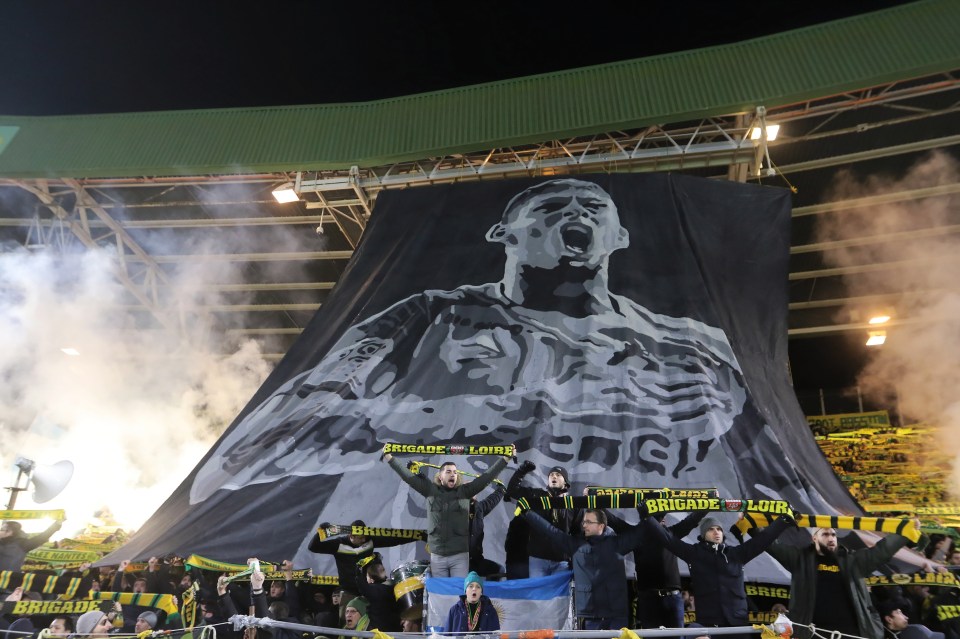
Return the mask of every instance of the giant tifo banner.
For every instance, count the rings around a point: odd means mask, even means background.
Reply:
[[[568,468],[575,495],[585,486],[716,487],[722,496],[786,500],[805,513],[859,512],[815,444],[787,379],[786,330],[790,204],[787,190],[680,176],[649,174],[501,180],[382,192],[360,246],[335,290],[270,377],[203,460],[131,542],[111,557],[138,558],[170,552],[195,553],[241,563],[253,553],[272,561],[293,557],[296,564],[330,572],[329,560],[305,549],[320,522],[343,523],[362,518],[369,526],[409,529],[425,527],[425,504],[380,458],[384,443],[490,445],[515,444],[522,459],[537,463],[536,482],[554,464]],[[513,507],[500,505],[486,518],[486,555],[503,563],[502,543]],[[454,458],[461,470],[482,473],[493,457],[463,455]],[[401,546],[386,557],[393,564],[413,555],[412,546]]]

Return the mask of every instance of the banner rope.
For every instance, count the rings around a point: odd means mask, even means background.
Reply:
[[[839,639],[843,638],[858,639],[867,639],[862,636],[842,633],[841,631],[831,630],[822,631],[813,624],[807,625],[791,621],[791,624],[796,627],[806,628],[806,629],[810,630],[812,636],[822,639]]]

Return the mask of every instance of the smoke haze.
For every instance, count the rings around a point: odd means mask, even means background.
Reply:
[[[131,297],[115,277],[112,257],[108,252],[87,250],[65,254],[6,247],[0,258],[0,329],[5,346],[0,351],[0,428],[3,434],[0,470],[12,482],[18,453],[44,466],[66,458],[75,463],[74,477],[62,494],[46,504],[35,507],[27,490],[19,495],[16,508],[66,508],[68,519],[61,534],[70,534],[91,521],[95,512],[107,507],[126,530],[138,528],[180,483],[261,384],[271,368],[253,340],[235,344],[229,356],[221,356],[222,325],[190,310],[195,304],[213,301],[199,292],[204,281],[224,282],[229,266],[214,265],[212,270],[191,269],[184,277],[175,276],[164,292],[164,307],[175,320],[168,329],[130,309]],[[23,522],[28,531],[44,527],[48,522]],[[66,355],[61,348],[75,348],[79,355]],[[220,245],[210,252],[230,252]]]
[[[885,345],[874,350],[858,381],[865,394],[893,408],[898,403],[905,420],[928,422],[941,428],[942,443],[960,451],[960,369],[956,361],[960,343],[960,235],[948,232],[921,237],[892,239],[881,242],[829,251],[826,256],[830,266],[847,266],[888,262],[901,262],[896,268],[844,276],[849,296],[866,295],[881,290],[891,294],[889,303],[876,306],[876,312],[893,311]],[[823,217],[818,224],[820,242],[919,230],[927,228],[960,224],[956,194],[847,210]],[[937,151],[917,163],[902,178],[882,174],[860,179],[848,173],[838,175],[832,194],[824,199],[831,201],[958,183],[960,167],[953,157]],[[861,305],[844,309],[849,321],[867,321],[869,312]],[[950,492],[960,499],[960,477],[956,463]]]

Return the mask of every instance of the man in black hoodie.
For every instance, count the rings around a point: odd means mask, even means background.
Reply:
[[[523,498],[530,500],[546,497],[559,497],[566,496],[569,489],[569,478],[566,469],[559,466],[551,467],[547,474],[547,489],[521,486],[522,479],[537,467],[534,463],[528,460],[523,462],[508,482],[507,489],[507,496],[516,500]],[[547,542],[547,538],[540,529],[531,527],[528,534],[527,547],[529,558],[529,578],[549,575],[565,570],[570,570],[569,556],[557,546]],[[582,515],[580,510],[553,509],[546,511],[534,511],[536,515],[546,520],[556,529],[569,534],[577,533]]]

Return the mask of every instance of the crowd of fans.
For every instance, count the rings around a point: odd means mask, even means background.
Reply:
[[[432,569],[439,565],[444,576],[463,578],[463,593],[444,619],[429,621],[449,632],[495,631],[501,627],[496,603],[484,594],[485,579],[512,579],[574,571],[574,607],[580,629],[682,627],[695,609],[700,626],[747,626],[749,602],[744,591],[743,565],[766,550],[793,574],[790,603],[779,602],[773,607],[798,623],[870,639],[932,639],[931,632],[959,639],[960,590],[951,586],[932,589],[921,585],[875,588],[868,595],[863,580],[908,541],[892,534],[874,547],[848,551],[839,544],[834,529],[818,529],[811,540],[786,514],[745,542],[729,543],[721,523],[707,513],[693,513],[668,528],[663,517],[648,516],[641,506],[639,523],[631,524],[601,509],[564,509],[529,511],[514,519],[506,540],[506,566],[501,566],[483,557],[475,536],[483,534],[482,516],[504,498],[564,497],[570,488],[565,468],[553,467],[544,474],[546,488],[533,488],[523,483],[535,467],[525,461],[506,486],[498,485],[487,498],[477,498],[503,465],[500,461],[473,482],[465,482],[453,463],[443,464],[431,480],[386,457],[386,461],[427,501]],[[218,637],[245,639],[227,620],[238,613],[330,629],[321,635],[336,639],[339,632],[378,629],[388,632],[421,632],[423,603],[400,596],[377,549],[409,541],[392,537],[370,537],[323,524],[329,535],[317,536],[309,547],[313,552],[334,555],[339,585],[326,586],[299,579],[288,560],[282,565],[283,578],[267,582],[258,569],[242,580],[185,565],[179,557],[151,557],[143,570],[132,570],[129,562],[65,572],[60,578],[84,578],[92,591],[173,595],[178,613],[168,613],[163,608],[109,601],[84,614],[14,617],[7,605],[0,623],[9,638],[72,636],[79,638],[183,629],[185,620],[179,609],[185,599],[195,598],[197,606],[193,627],[216,626]],[[933,536],[925,550],[929,569],[960,565],[960,551],[949,537]],[[628,601],[624,556],[633,551],[636,570],[633,602]],[[2,594],[6,602],[45,597],[17,588]],[[303,633],[277,628],[262,632],[278,639],[298,639]],[[0,556],[13,539],[34,543],[28,536],[7,534],[0,538]],[[691,580],[681,582],[678,557],[690,566]],[[692,529],[700,532],[696,543],[681,541]],[[955,618],[942,610],[957,610]]]

